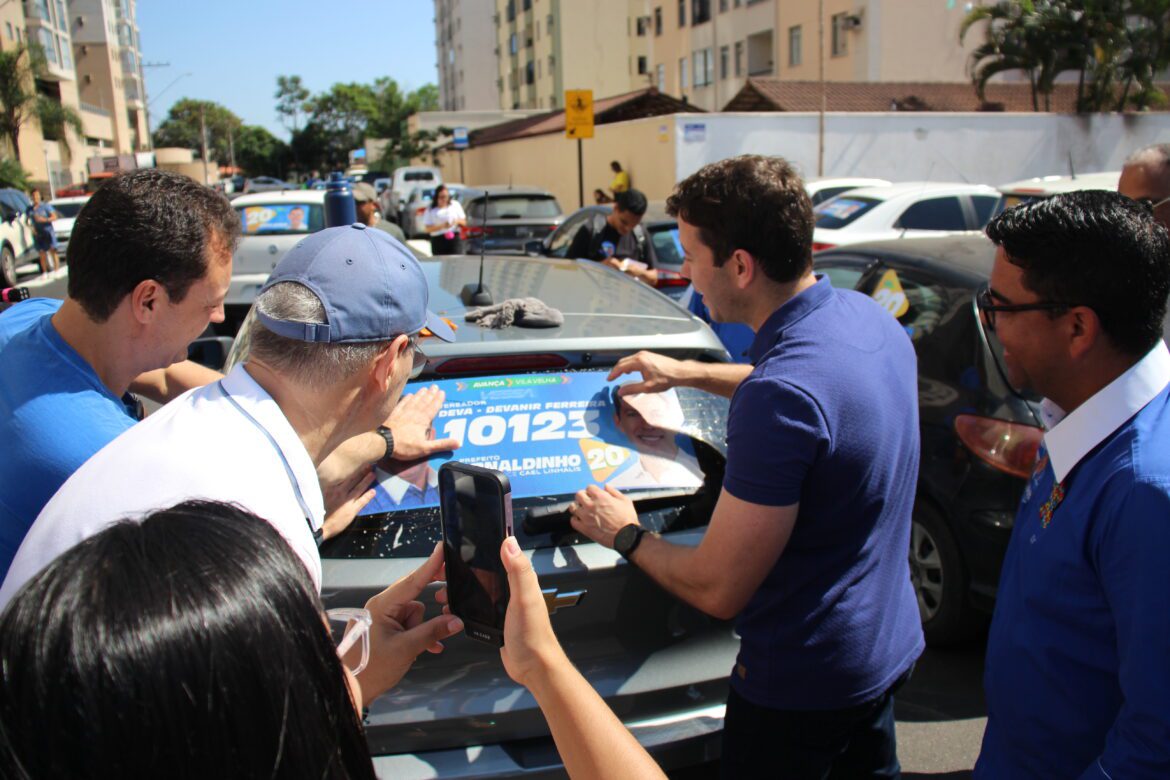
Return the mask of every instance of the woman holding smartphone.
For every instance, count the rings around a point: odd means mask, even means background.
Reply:
[[[463,254],[463,245],[459,229],[466,225],[466,215],[460,203],[453,200],[446,186],[441,184],[436,188],[431,207],[425,212],[423,221],[424,227],[430,238],[432,252],[433,256]]]
[[[193,500],[136,521],[121,521],[65,552],[19,591],[0,617],[0,777],[40,778],[289,778],[376,778],[362,724],[363,704],[394,686],[419,653],[443,647],[413,634],[424,624],[419,594],[443,569],[441,547],[417,570],[369,601],[366,609],[324,610],[307,569],[271,524],[233,505]],[[659,768],[567,659],[554,635],[535,572],[511,536],[500,549],[511,589],[502,659],[507,673],[536,696],[570,776],[585,778],[664,777]],[[398,632],[395,654],[369,633]]]

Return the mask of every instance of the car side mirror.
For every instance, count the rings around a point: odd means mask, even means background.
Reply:
[[[545,245],[543,239],[531,240],[525,243],[524,248],[526,255],[534,257],[543,256],[546,254]]]
[[[197,339],[188,346],[188,359],[201,365],[216,370],[221,370],[225,363],[234,342],[234,338],[223,336],[203,337]]]

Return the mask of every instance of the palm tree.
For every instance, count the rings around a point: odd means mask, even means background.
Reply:
[[[0,51],[0,138],[7,141],[14,159],[20,162],[19,135],[21,127],[32,117],[36,117],[46,135],[65,141],[68,149],[64,126],[72,127],[78,135],[82,133],[82,123],[78,114],[58,101],[35,91],[35,75],[44,65],[43,51],[36,45],[30,46],[20,44],[13,48]]]
[[[985,100],[986,85],[994,77],[1002,73],[1020,70],[1027,74],[1031,90],[1033,109],[1039,111],[1037,71],[1041,68],[1042,62],[1033,46],[1033,41],[1027,31],[1025,21],[1035,10],[1031,0],[1012,2],[1005,0],[992,5],[975,7],[966,15],[960,27],[959,38],[961,44],[970,28],[982,22],[986,22],[984,42],[973,51],[969,60],[969,70],[979,100]]]

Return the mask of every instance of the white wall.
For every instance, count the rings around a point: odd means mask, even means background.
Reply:
[[[824,176],[868,176],[899,180],[965,181],[995,185],[1035,176],[1069,173],[1069,156],[1078,173],[1120,169],[1130,151],[1170,138],[1170,113],[1077,116],[1048,114],[891,112],[868,114],[826,114]],[[676,180],[681,180],[706,164],[735,155],[752,153],[782,156],[797,164],[806,178],[818,176],[818,116],[814,113],[731,113],[716,115],[675,115],[676,153]]]

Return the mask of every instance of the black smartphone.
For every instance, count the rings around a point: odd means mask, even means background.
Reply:
[[[512,534],[511,486],[506,475],[498,471],[451,461],[442,465],[438,471],[441,519],[449,605],[452,613],[464,621],[466,635],[501,648],[504,643],[504,623],[509,597],[508,578],[499,554],[505,537]]]

